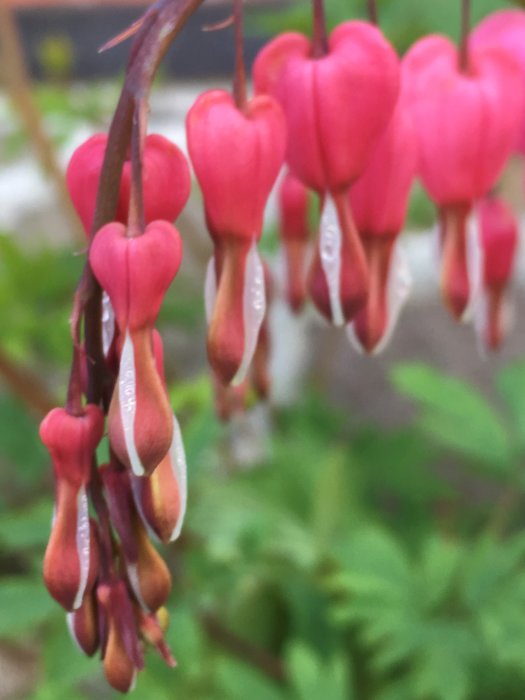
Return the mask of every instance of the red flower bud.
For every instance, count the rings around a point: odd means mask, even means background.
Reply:
[[[400,309],[408,294],[409,284],[408,269],[401,259],[399,250],[392,258],[395,243],[404,225],[410,190],[417,169],[417,149],[416,136],[410,116],[404,104],[399,102],[389,125],[378,141],[364,172],[350,190],[350,203],[355,222],[364,244],[370,275],[370,290],[365,308],[359,311],[353,322],[352,331],[360,347],[367,352],[378,352],[388,340],[395,325]],[[392,261],[400,261],[395,266]]]
[[[286,293],[288,302],[292,310],[297,313],[303,307],[306,295],[306,285],[305,262],[310,234],[310,228],[308,216],[308,191],[301,181],[288,172],[282,181],[279,193],[280,235],[286,260],[287,272],[287,284]]]
[[[254,81],[258,92],[269,92],[279,100],[285,112],[289,135],[286,159],[292,172],[324,198],[327,209],[311,273],[310,293],[319,310],[337,325],[351,319],[366,301],[368,286],[366,259],[348,208],[344,192],[362,172],[378,137],[386,126],[394,108],[399,88],[399,70],[397,56],[378,29],[364,22],[346,22],[337,27],[329,38],[328,54],[320,57],[313,56],[311,42],[303,35],[291,33],[280,36],[265,47],[254,64]]]
[[[118,381],[111,402],[108,419],[110,443],[120,461],[130,467],[139,476],[153,471],[167,454],[173,439],[173,418],[166,391],[156,369],[153,354],[151,333],[165,294],[179,267],[182,254],[182,245],[177,230],[166,221],[158,221],[149,225],[143,235],[132,238],[126,237],[126,228],[121,224],[113,223],[103,227],[95,237],[90,250],[90,262],[96,277],[109,296],[114,309],[122,343]]]
[[[511,279],[519,237],[517,223],[512,211],[501,199],[494,197],[487,197],[480,202],[477,209],[479,219],[482,266],[480,297],[477,301],[476,325],[482,341],[487,348],[494,350],[499,348],[505,336],[509,320],[509,309],[507,303],[507,288]]]
[[[136,506],[144,522],[162,542],[167,543],[176,539],[180,533],[185,515],[187,495],[186,474],[186,460],[180,427],[174,415],[173,436],[173,441],[168,453],[155,470],[149,477],[138,477],[131,475],[132,488]],[[159,332],[153,331],[153,339],[155,360],[158,373],[164,383],[162,341]]]
[[[124,582],[120,581],[99,585],[97,589],[97,596],[100,608],[105,620],[106,633],[103,648],[103,666],[108,683],[118,691],[125,693],[133,689],[137,672],[143,668],[143,657],[138,638],[134,613]]]
[[[159,219],[174,221],[182,210],[189,196],[191,185],[191,179],[187,162],[184,155],[180,149],[164,137],[153,134],[146,137],[144,147],[143,162],[144,211],[146,224]],[[66,176],[71,199],[87,233],[91,230],[95,209],[97,192],[107,143],[107,134],[95,134],[75,151],[69,163]],[[128,159],[124,164],[115,220],[122,223],[127,223],[130,197],[131,175],[131,163]]]
[[[86,591],[90,591],[98,572],[98,544],[90,524],[86,489],[96,448],[102,437],[104,426],[104,415],[97,406],[88,405],[81,416],[72,415],[62,408],[53,409],[42,422],[40,428],[40,437],[52,457],[56,483],[55,510],[50,538],[44,558],[43,572],[46,585],[51,595],[67,610],[78,609],[82,604]]]
[[[56,477],[69,483],[78,488],[86,484],[89,480],[93,456],[104,432],[104,414],[96,405],[88,404],[84,410],[84,414],[79,416],[72,415],[62,408],[56,408],[50,411],[40,425],[40,438],[50,453]]]
[[[171,587],[171,576],[164,561],[149,540],[146,530],[134,505],[128,471],[107,465],[100,470],[113,523],[121,541],[129,583],[138,602],[146,611],[155,611],[164,604],[168,597]]]
[[[467,272],[466,249],[466,222],[473,202],[488,192],[495,183],[515,145],[524,108],[524,91],[519,67],[501,51],[469,47],[469,66],[463,73],[460,69],[458,51],[447,38],[432,35],[417,42],[403,60],[404,81],[403,87],[410,104],[418,137],[419,155],[419,171],[425,188],[441,210],[442,278],[443,293],[448,306],[456,318],[462,318],[470,299],[470,285]]]
[[[87,495],[84,485],[78,488],[66,480],[57,477],[56,485],[55,509],[50,537],[45,553],[43,565],[43,574],[46,587],[53,598],[68,611],[79,609],[87,593],[91,590],[98,574],[99,564],[98,542],[94,530],[90,525]]]

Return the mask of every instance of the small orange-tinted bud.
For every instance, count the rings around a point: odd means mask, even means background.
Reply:
[[[134,533],[138,549],[138,558],[136,562],[128,562],[127,571],[130,584],[138,600],[146,610],[155,611],[167,601],[171,588],[171,576],[166,564],[149,539],[145,527],[137,516],[134,520]]]
[[[155,647],[169,667],[175,667],[177,664],[164,638],[164,632],[167,628],[169,620],[169,614],[166,608],[162,608],[156,613],[150,613],[148,614],[141,610],[137,611],[139,622],[139,630],[144,640],[150,645]]]
[[[173,462],[171,450],[155,470],[150,477],[132,477],[135,498],[143,519],[162,542],[167,543],[173,540],[178,533],[178,524],[183,512],[182,496]]]
[[[143,663],[132,606],[123,581],[119,581],[98,586],[97,591],[98,602],[101,607],[106,620],[107,628],[107,634],[103,654],[103,666],[108,683],[118,691],[125,693],[133,689],[136,677],[137,671],[142,669]]]
[[[86,595],[80,608],[67,614],[67,622],[70,633],[73,639],[81,651],[88,656],[92,656],[97,650],[99,645],[98,616],[97,605],[94,591],[90,591],[90,593]]]

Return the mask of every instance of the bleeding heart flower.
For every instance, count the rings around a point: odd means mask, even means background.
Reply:
[[[215,244],[214,258],[209,267],[207,283],[207,304],[209,317],[208,354],[211,365],[223,383],[242,383],[251,362],[264,312],[264,275],[255,244],[262,232],[264,208],[283,161],[286,135],[284,118],[278,104],[270,97],[260,96],[248,101],[242,109],[237,107],[231,95],[225,91],[213,90],[200,96],[188,114],[186,125],[189,152],[203,194],[208,228]]]
[[[98,572],[98,545],[94,528],[90,526],[87,494],[86,490],[96,448],[102,437],[104,426],[104,416],[101,410],[93,405],[88,405],[81,416],[70,415],[65,409],[57,408],[52,410],[43,421],[40,427],[40,437],[52,456],[55,478],[55,506],[51,534],[44,558],[43,571],[45,583],[51,595],[68,611],[75,610],[81,606],[87,593],[91,590]]]
[[[524,94],[521,74],[517,65],[501,51],[474,48],[469,52],[468,68],[460,71],[458,50],[447,38],[431,36],[418,41],[403,60],[403,88],[411,107],[418,138],[419,156],[419,173],[430,196],[437,205],[440,213],[442,256],[442,289],[447,304],[456,319],[463,316],[470,299],[470,286],[467,261],[467,222],[473,204],[493,187],[515,145],[524,107]]]
[[[400,100],[388,126],[379,139],[364,172],[350,190],[350,201],[352,212],[366,252],[370,277],[370,288],[366,306],[358,312],[349,330],[359,347],[370,353],[377,352],[384,347],[393,330],[402,306],[407,297],[410,286],[410,278],[407,265],[400,250],[395,250],[399,235],[403,229],[411,186],[417,170],[417,146],[415,130],[406,105]]]
[[[469,46],[475,50],[489,47],[504,50],[510,56],[519,63],[521,70],[522,82],[525,87],[525,11],[518,9],[511,9],[497,11],[485,17],[469,36]],[[521,127],[516,147],[521,153],[525,155],[525,111],[523,111],[520,118]]]
[[[90,248],[90,262],[95,276],[108,294],[115,312],[121,343],[119,375],[109,410],[108,429],[111,446],[120,461],[130,467],[139,476],[153,471],[167,455],[173,440],[173,418],[166,391],[154,363],[152,331],[164,296],[180,265],[182,254],[182,244],[177,230],[166,221],[157,221],[147,226],[143,235],[128,238],[126,227],[118,223],[108,224],[97,233]]]
[[[481,274],[479,294],[475,302],[475,323],[480,339],[488,349],[497,350],[503,341],[510,321],[510,309],[507,296],[508,287],[511,280],[519,238],[517,222],[512,211],[504,201],[497,197],[488,196],[478,204],[477,211],[479,226],[479,241],[481,245]]]
[[[177,218],[187,202],[191,187],[191,179],[188,165],[184,155],[178,147],[162,136],[153,133],[145,138],[143,160],[144,211],[146,224],[159,219],[173,221]],[[71,198],[86,232],[90,233],[92,226],[100,177],[108,138],[106,134],[101,133],[91,137],[75,151],[69,163],[66,175],[67,183]],[[131,182],[131,162],[127,159],[124,164],[115,220],[126,225],[128,218]]]
[[[302,309],[306,296],[306,280],[305,265],[310,235],[308,196],[308,191],[301,181],[288,171],[281,183],[279,191],[280,236],[285,255],[287,271],[286,292],[288,303],[293,312],[297,313]]]
[[[285,112],[289,134],[286,160],[292,172],[307,186],[317,191],[324,203],[324,216],[321,220],[321,230],[310,276],[310,293],[317,306],[325,316],[338,325],[350,320],[365,303],[368,291],[368,274],[365,255],[351,216],[347,199],[347,190],[364,169],[377,139],[388,123],[393,111],[399,90],[399,66],[396,54],[377,28],[365,22],[347,22],[338,26],[329,38],[328,53],[320,57],[314,55],[312,44],[305,36],[295,33],[284,34],[271,42],[261,51],[254,65],[253,75],[257,92],[272,94],[281,104]]]

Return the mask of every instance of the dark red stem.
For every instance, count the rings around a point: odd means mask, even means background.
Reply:
[[[320,58],[328,53],[328,45],[325,14],[324,7],[324,0],[313,0],[313,28],[312,51],[313,58]]]
[[[103,164],[91,237],[105,224],[113,220],[116,211],[121,173],[131,139],[133,117],[136,108],[146,102],[155,73],[169,46],[194,11],[202,4],[203,0],[160,0],[157,4],[148,10],[147,16],[136,35],[131,50],[126,77],[108,136],[108,143]],[[112,391],[114,380],[107,369],[102,348],[101,325],[101,290],[87,262],[78,289],[84,316],[85,349],[88,359],[88,401],[97,404],[102,403],[107,407]]]
[[[468,72],[469,62],[469,46],[468,48],[469,40],[470,27],[471,7],[471,0],[461,0],[462,5],[461,18],[461,30],[459,56],[459,67],[462,72]]]
[[[377,0],[367,0],[367,4],[368,12],[369,19],[372,24],[377,25],[379,24],[377,5]]]
[[[143,187],[142,175],[143,171],[143,148],[145,135],[144,114],[141,105],[137,105],[133,117],[131,144],[131,189],[129,213],[127,235],[131,237],[139,236],[144,232],[145,226]]]
[[[237,107],[241,110],[245,107],[247,99],[246,78],[246,72],[244,56],[244,40],[243,17],[243,0],[234,0],[234,30],[235,52],[234,96]]]

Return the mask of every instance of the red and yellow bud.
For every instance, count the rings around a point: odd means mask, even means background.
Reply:
[[[138,638],[135,617],[132,605],[124,583],[119,580],[114,582],[99,585],[97,589],[98,602],[105,621],[106,632],[102,651],[103,665],[106,678],[109,684],[118,691],[125,693],[133,689],[137,672],[143,668],[143,657]]]
[[[171,576],[164,561],[150,541],[146,530],[134,505],[129,472],[113,465],[107,465],[100,469],[112,520],[121,542],[127,576],[132,590],[139,604],[147,611],[155,611],[167,601],[171,587]]]
[[[81,651],[88,656],[93,656],[99,646],[98,613],[95,591],[91,590],[89,594],[85,596],[83,603],[79,609],[67,614],[67,623],[71,636]]]

